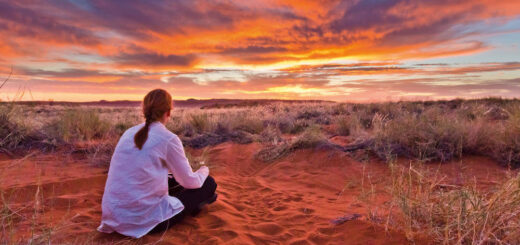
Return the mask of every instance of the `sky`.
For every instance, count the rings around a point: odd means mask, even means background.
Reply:
[[[0,0],[0,75],[0,83],[12,73],[5,86],[0,89],[0,100],[94,101],[99,100],[141,100],[148,91],[155,88],[168,89],[175,99],[231,98],[236,99],[315,99],[341,101],[380,101],[410,99],[436,99],[496,97],[520,97],[520,0],[349,0],[287,0],[283,1],[267,0],[166,1],[88,0]]]

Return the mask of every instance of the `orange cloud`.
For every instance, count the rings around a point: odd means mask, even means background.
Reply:
[[[437,76],[440,84],[453,83],[463,84],[478,73],[501,71],[507,73],[502,79],[505,90],[491,90],[507,95],[517,87],[507,85],[519,76],[516,63],[498,62],[492,66],[487,59],[465,66],[454,64],[432,67],[414,65],[409,61],[480,54],[497,48],[490,37],[497,33],[519,30],[520,2],[515,0],[496,1],[488,0],[435,1],[373,0],[343,1],[339,0],[299,1],[294,0],[214,1],[174,1],[160,0],[151,2],[131,1],[63,1],[51,3],[47,1],[0,1],[0,34],[8,38],[0,41],[0,72],[5,73],[13,65],[18,79],[10,85],[10,94],[16,86],[29,86],[37,94],[90,92],[96,94],[125,93],[134,95],[156,86],[172,88],[185,96],[200,97],[225,97],[231,94],[256,97],[263,96],[298,98],[307,96],[340,99],[347,95],[370,95],[369,89],[381,97],[375,85],[353,87],[353,84],[379,84],[383,89],[394,83],[396,76],[408,76],[424,83],[427,76]],[[419,82],[404,82],[408,77],[402,77],[402,84],[412,84],[409,89],[399,88],[400,92],[384,89],[388,94],[439,94],[433,87],[418,86]]]

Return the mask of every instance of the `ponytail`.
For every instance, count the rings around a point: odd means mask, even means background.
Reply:
[[[135,134],[134,138],[134,142],[137,148],[141,150],[145,143],[148,137],[149,127],[150,129],[150,124],[160,119],[165,113],[169,112],[172,108],[172,98],[170,94],[166,91],[162,89],[156,89],[149,92],[145,97],[143,101],[143,113],[145,117],[145,123],[143,127]]]
[[[134,141],[138,149],[141,150],[148,137],[149,126],[150,124],[147,119],[147,122],[146,120],[145,125],[136,133],[134,137]]]

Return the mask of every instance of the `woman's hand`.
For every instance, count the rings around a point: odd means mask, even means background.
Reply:
[[[202,166],[196,171],[199,172],[209,174],[209,168],[206,166]]]

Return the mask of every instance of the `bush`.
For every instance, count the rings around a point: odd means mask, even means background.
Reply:
[[[465,139],[466,138],[464,125],[455,116],[447,115],[436,109],[431,109],[426,113],[417,115],[406,113],[393,120],[382,123],[374,133],[374,144],[372,148],[375,153],[380,157],[386,160],[401,156],[418,159],[425,162],[432,161],[439,161],[444,162],[452,159],[456,154],[460,153]]]
[[[326,138],[321,131],[320,127],[315,125],[313,125],[306,129],[302,134],[297,137],[291,142],[290,149],[293,150],[305,148],[311,148],[317,146],[318,144],[326,142]]]
[[[76,109],[68,110],[49,125],[50,136],[51,135],[66,142],[80,141],[104,138],[110,131],[111,125],[106,120],[101,120],[98,114],[92,110]]]
[[[355,132],[359,131],[361,126],[357,117],[353,116],[339,116],[336,120],[336,130],[338,135],[347,136],[349,136]]]
[[[503,164],[514,167],[520,167],[520,109],[512,112],[509,118],[501,127],[501,132],[495,135],[495,144],[493,148],[490,152],[491,157]]]
[[[190,117],[189,121],[190,123],[198,133],[206,132],[211,130],[211,125],[212,127],[208,114],[206,113],[202,113],[198,114],[191,114]]]
[[[189,121],[188,123],[186,119],[187,118],[182,115],[172,115],[172,116],[166,125],[167,128],[174,133],[179,136],[185,136],[189,137],[193,136],[196,132],[194,127]]]
[[[0,148],[13,149],[17,147],[25,141],[28,137],[30,132],[25,126],[14,121],[8,110],[0,110]]]
[[[260,117],[252,117],[255,115],[249,115],[242,113],[239,115],[235,115],[233,119],[232,128],[232,130],[240,130],[253,134],[258,134],[262,132],[264,128],[264,124],[262,118]]]
[[[307,129],[301,134],[289,142],[285,141],[279,143],[277,142],[268,145],[256,153],[255,157],[260,160],[266,162],[270,162],[281,158],[294,151],[298,149],[311,148],[315,147],[321,144],[325,144],[327,141],[326,137],[322,134],[321,130],[318,126],[314,125]]]

